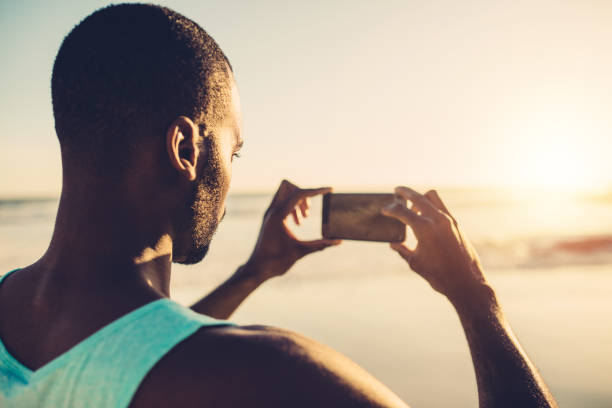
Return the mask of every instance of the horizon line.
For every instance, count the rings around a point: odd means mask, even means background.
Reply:
[[[440,191],[453,192],[501,191],[512,192],[531,192],[536,191],[556,193],[597,194],[612,195],[612,185],[597,187],[573,188],[567,188],[555,186],[524,186],[502,185],[479,184],[451,185],[425,185],[420,183],[409,186],[419,191],[425,191],[433,188]],[[0,193],[0,201],[16,201],[25,200],[29,201],[44,200],[58,200],[61,194],[49,192],[18,192]],[[333,186],[334,192],[349,193],[369,193],[392,192],[394,187],[390,187],[386,185],[340,185]],[[273,194],[277,188],[255,188],[242,188],[230,189],[228,196],[253,195],[268,195]],[[310,188],[313,186],[301,186],[305,188]]]

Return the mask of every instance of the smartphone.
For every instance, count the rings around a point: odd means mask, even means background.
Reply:
[[[322,237],[329,239],[339,239],[386,242],[403,242],[406,237],[406,226],[398,220],[381,214],[381,209],[397,200],[402,200],[393,194],[358,194],[330,193],[323,196],[322,223]]]

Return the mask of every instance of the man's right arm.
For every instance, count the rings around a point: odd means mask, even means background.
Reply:
[[[467,338],[477,379],[480,407],[524,407],[556,407],[557,405],[548,388],[517,340],[503,314],[493,290],[486,280],[477,254],[436,192],[432,191],[422,195],[406,187],[397,187],[395,193],[413,204],[411,209],[399,201],[382,212],[387,215],[398,219],[411,227],[418,241],[417,247],[413,250],[402,244],[390,244],[408,263],[413,270],[427,280],[434,289],[447,297],[458,313]]]
[[[546,385],[513,333],[511,328],[504,316],[493,291],[490,287],[484,287],[481,293],[473,293],[470,299],[454,300],[453,304],[460,318],[469,346],[475,370],[479,394],[480,407],[557,407],[556,403]]]

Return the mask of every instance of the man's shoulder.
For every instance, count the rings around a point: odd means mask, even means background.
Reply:
[[[234,406],[319,406],[323,397],[337,406],[355,406],[360,402],[370,402],[380,397],[387,401],[393,400],[387,393],[387,389],[352,362],[338,353],[306,337],[287,330],[265,326],[236,326],[230,327],[203,328],[178,345],[160,360],[144,379],[132,402],[132,407],[151,406],[213,406],[217,407]],[[368,406],[393,406],[367,403]]]
[[[166,400],[168,404],[184,406],[201,406],[205,403],[211,406],[229,406],[246,405],[247,400],[257,394],[261,398],[271,389],[270,383],[275,381],[280,372],[294,372],[293,363],[299,361],[295,356],[306,354],[309,347],[303,343],[302,337],[286,330],[264,326],[228,326],[222,327],[202,328],[176,346],[159,361],[144,379],[133,400],[133,407],[148,406],[154,401],[164,406],[160,401]]]

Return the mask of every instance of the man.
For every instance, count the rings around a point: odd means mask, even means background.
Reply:
[[[0,290],[0,405],[58,407],[167,407],[260,407],[406,407],[397,396],[351,361],[325,346],[290,331],[268,327],[240,327],[204,316],[226,319],[260,283],[286,272],[299,258],[340,242],[325,240],[303,242],[293,237],[284,224],[286,217],[307,216],[309,197],[331,191],[327,188],[302,189],[284,180],[266,212],[258,240],[250,259],[226,282],[191,308],[201,315],[168,300],[171,262],[197,263],[205,256],[215,229],[222,218],[231,177],[231,161],[242,145],[240,103],[230,64],[216,43],[196,23],[166,8],[149,5],[118,5],[99,10],[80,23],[65,39],[56,58],[52,79],[53,108],[63,163],[63,187],[53,236],[47,252],[35,263],[3,277]],[[413,251],[398,243],[391,247],[455,307],[463,325],[474,361],[481,407],[556,407],[549,391],[513,335],[484,276],[478,258],[435,191],[422,195],[406,187],[397,187],[396,194],[413,203],[410,209],[400,203],[383,210],[413,228],[420,245]]]

